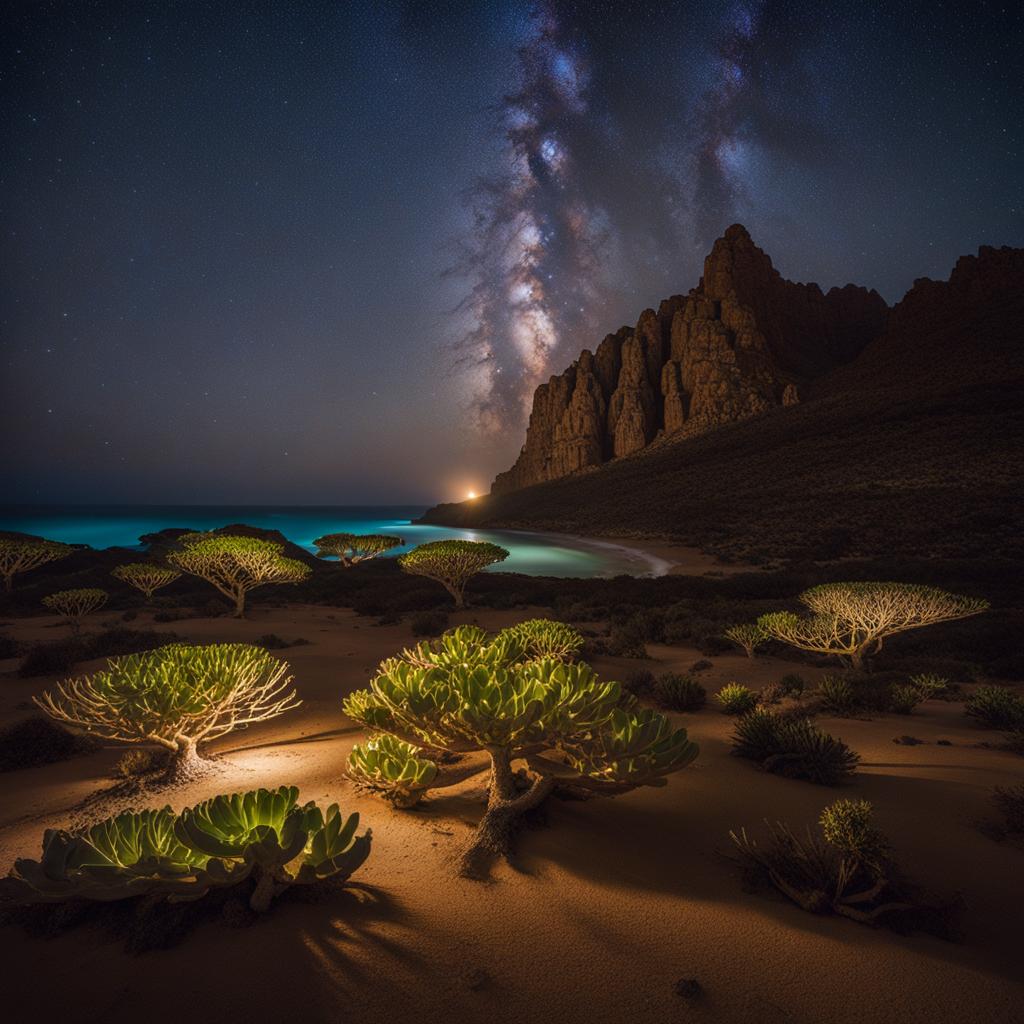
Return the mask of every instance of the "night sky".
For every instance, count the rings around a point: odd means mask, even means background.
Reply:
[[[2,475],[7,502],[360,504],[448,499],[485,486],[519,452],[528,398],[536,384],[663,297],[695,286],[709,243],[733,221],[743,221],[785,276],[829,286],[851,281],[876,288],[892,303],[920,276],[946,277],[957,257],[984,244],[1024,245],[1024,10],[1012,3],[663,3],[279,2],[37,2],[5,5],[0,73],[2,265]]]

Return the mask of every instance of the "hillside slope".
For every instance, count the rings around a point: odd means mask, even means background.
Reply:
[[[424,521],[464,525],[546,529],[594,534],[665,536],[734,558],[834,558],[899,554],[920,557],[1024,556],[1024,250],[981,248],[978,256],[961,258],[949,282],[918,281],[893,311],[886,329],[855,361],[813,382],[799,405],[772,409],[757,417],[696,438],[665,439],[636,454],[575,476],[428,512]]]

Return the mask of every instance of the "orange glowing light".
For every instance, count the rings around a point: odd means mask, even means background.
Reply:
[[[468,491],[466,496],[468,500],[474,500],[477,496],[476,491]]]

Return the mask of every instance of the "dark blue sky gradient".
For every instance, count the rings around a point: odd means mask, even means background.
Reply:
[[[786,276],[829,286],[855,280],[896,301],[917,276],[945,277],[957,256],[984,244],[1024,244],[1024,30],[1017,6],[997,4],[531,3],[86,3],[9,4],[0,45],[2,276],[2,471],[9,501],[355,503],[434,501],[481,489],[513,458],[523,437],[522,393],[661,297],[695,285],[708,243],[732,221],[742,220]],[[543,345],[523,351],[493,239],[526,215],[546,232],[529,272],[546,283]],[[523,173],[505,136],[512,119],[533,118],[529,160]]]

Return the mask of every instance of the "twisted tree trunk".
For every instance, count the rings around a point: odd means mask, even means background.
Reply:
[[[541,804],[552,791],[555,783],[554,778],[537,774],[529,788],[522,792],[517,791],[509,750],[503,747],[488,748],[492,766],[492,777],[487,809],[479,824],[473,839],[460,861],[460,876],[482,881],[488,877],[490,865],[496,858],[503,858],[511,862],[513,855],[513,840],[522,815]]]

